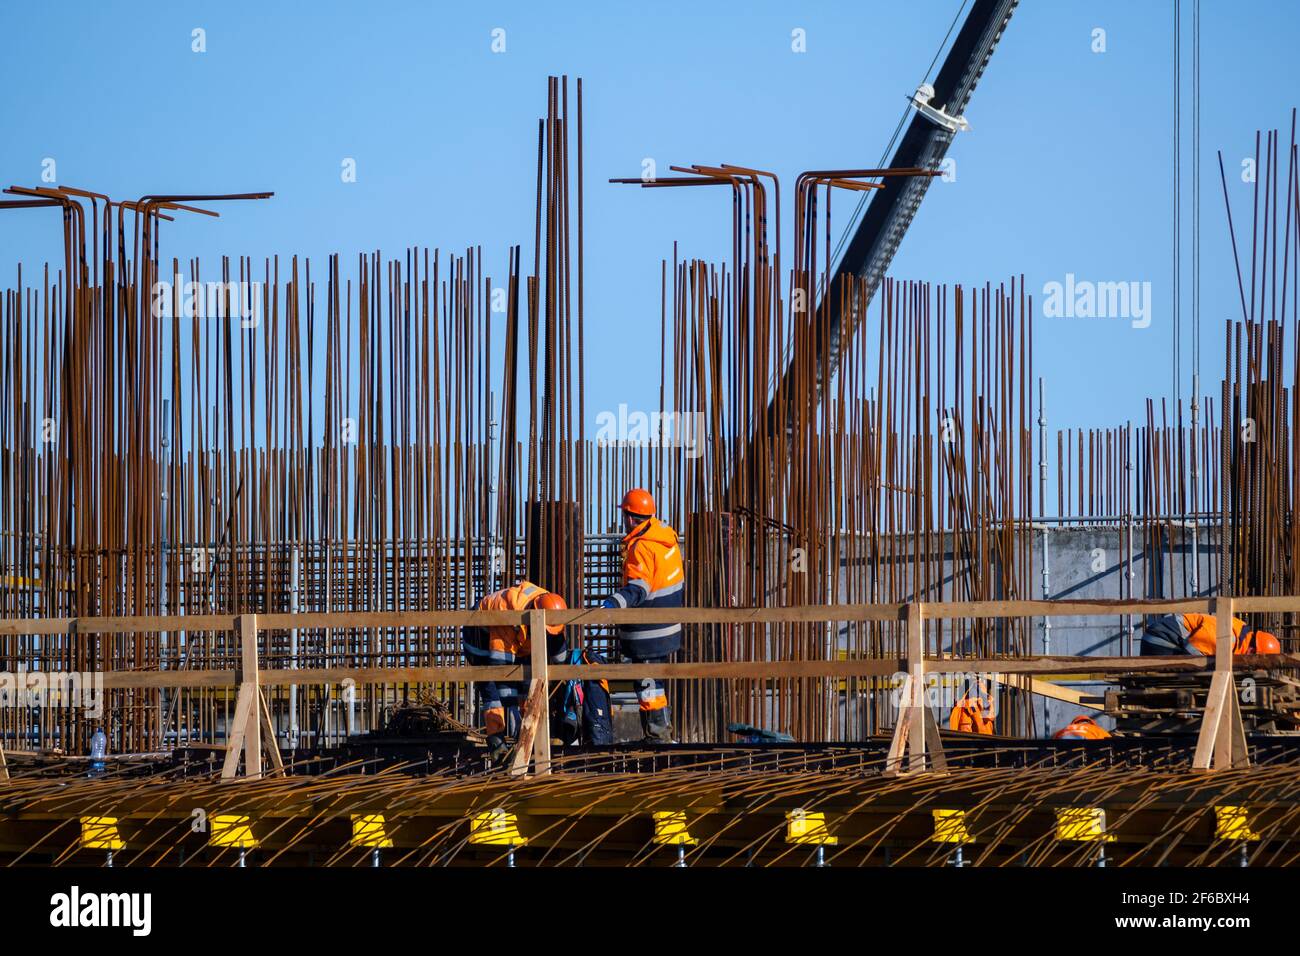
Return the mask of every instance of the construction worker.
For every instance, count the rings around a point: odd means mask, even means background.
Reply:
[[[957,702],[950,712],[948,722],[950,729],[961,732],[990,735],[994,734],[994,704],[991,692],[991,686],[981,679],[966,680],[963,696]]]
[[[1104,739],[1109,738],[1111,734],[1094,721],[1091,717],[1084,715],[1078,715],[1068,725],[1058,731],[1053,735],[1053,739]]]
[[[994,719],[991,715],[992,701],[987,696],[966,694],[952,709],[949,716],[949,726],[952,730],[970,733],[992,735],[994,731]]]
[[[624,529],[623,587],[604,600],[603,608],[677,608],[683,606],[684,570],[677,534],[672,528],[655,518],[655,502],[647,490],[635,488],[626,493],[620,505]],[[635,663],[663,663],[681,647],[681,624],[626,624],[619,629],[620,650],[625,658]],[[637,680],[642,729],[647,742],[672,742],[672,722],[663,683],[656,678]]]
[[[1180,615],[1168,614],[1149,619],[1144,629],[1141,644],[1141,655],[1169,656],[1183,654],[1213,656],[1216,652],[1216,619],[1214,615],[1189,613]],[[1249,627],[1243,620],[1233,617],[1232,624],[1234,643],[1233,654],[1272,654],[1281,653],[1280,641],[1272,634]]]
[[[529,692],[527,683],[486,681],[476,683],[480,707],[483,711],[488,739],[489,756],[499,763],[507,751],[505,737],[517,735],[521,717],[520,709]],[[470,666],[484,666],[529,663],[531,654],[531,642],[528,629],[521,625],[495,625],[489,627],[467,626],[461,631],[464,651]],[[477,604],[477,610],[564,610],[568,606],[562,597],[527,581],[521,581],[513,586],[486,595]],[[564,663],[567,650],[562,624],[547,624],[547,653],[553,663]]]

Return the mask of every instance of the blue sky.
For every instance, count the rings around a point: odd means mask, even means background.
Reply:
[[[583,76],[585,93],[589,416],[618,405],[655,406],[658,356],[629,371],[628,334],[659,327],[659,262],[680,239],[684,255],[720,259],[729,253],[728,198],[713,190],[648,191],[605,184],[610,176],[638,175],[644,157],[668,164],[731,162],[774,170],[789,184],[801,169],[874,165],[961,0],[891,3],[798,2],[685,8],[624,4],[170,3],[31,3],[7,7],[0,85],[5,97],[0,181],[37,186],[43,158],[56,159],[59,181],[124,197],[161,192],[275,190],[272,202],[223,209],[223,219],[181,221],[166,230],[164,255],[200,255],[211,271],[221,253],[312,257],[339,251],[350,274],[356,252],[377,249],[396,256],[411,243],[455,250],[482,243],[493,274],[503,275],[509,244],[531,244],[536,130],[548,72]],[[1143,417],[1143,397],[1171,392],[1171,1],[1024,0],[966,113],[973,127],[955,143],[956,181],[934,184],[893,265],[893,276],[972,284],[1023,273],[1037,301],[1044,283],[1066,277],[1153,283],[1152,323],[1140,331],[1124,321],[1041,319],[1037,331],[1037,367],[1047,375],[1050,426],[1103,426]],[[1294,55],[1300,5],[1284,2],[1205,2],[1203,10],[1203,380],[1214,385],[1222,366],[1222,322],[1239,310],[1214,151],[1222,147],[1239,216],[1251,196],[1239,173],[1258,128],[1282,127],[1285,150],[1291,107],[1300,102]],[[9,286],[17,260],[32,268],[56,254],[57,219],[9,212],[0,219],[0,272]],[[357,182],[342,183],[339,164],[348,156],[357,162]],[[191,52],[191,30],[206,30],[207,53]],[[491,53],[491,30],[506,30],[506,53]],[[790,51],[794,28],[806,30],[807,53]],[[1092,30],[1106,30],[1106,53],[1092,53]],[[1191,219],[1189,151],[1184,218]]]

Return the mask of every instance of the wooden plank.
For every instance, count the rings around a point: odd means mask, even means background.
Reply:
[[[542,684],[542,697],[538,708],[533,753],[535,774],[549,775],[551,762],[551,737],[549,703],[550,687],[548,677],[549,658],[547,653],[546,610],[534,609],[528,614],[528,631],[530,638],[531,662],[534,679]]]
[[[913,679],[910,674],[905,677],[899,696],[900,706],[885,764],[884,775],[892,777],[897,775],[901,770],[903,757],[906,752],[911,722],[904,718],[906,705],[911,701],[914,693]]]
[[[2,740],[0,742],[0,781],[8,781],[10,778]]]
[[[1068,703],[1080,707],[1100,711],[1104,710],[1104,705],[1095,703],[1086,703],[1081,700],[1085,696],[1095,696],[1073,688],[1059,687],[1052,683],[1032,677],[1028,677],[1015,685],[1028,684],[1021,689],[1027,689],[1035,694]],[[1009,684],[1014,683],[1007,679],[1010,675],[1003,673],[995,673],[992,678],[998,682]]]
[[[906,604],[842,604],[754,608],[617,609],[589,608],[552,612],[551,621],[564,624],[603,625],[638,623],[788,623],[902,620]],[[1064,616],[1109,616],[1135,614],[1210,612],[1210,599],[1175,600],[1020,600],[925,603],[925,616],[935,619]],[[503,611],[436,610],[389,612],[328,612],[260,614],[261,627],[269,629],[403,627],[451,627],[468,625],[525,624],[527,612]],[[169,615],[163,616],[59,618],[0,621],[0,635],[228,630],[234,627],[233,615]],[[1300,595],[1238,598],[1241,611],[1276,612],[1300,612]]]
[[[227,740],[227,747],[221,774],[221,779],[235,779],[238,774],[238,768],[241,755],[245,748],[245,743],[254,703],[250,684],[241,684]]]
[[[257,696],[263,737],[262,742],[271,761],[274,773],[278,775],[283,775],[284,767],[282,758],[279,750],[277,738],[267,702],[263,693],[258,689]]]
[[[510,774],[515,777],[526,774],[533,755],[533,743],[538,727],[538,714],[544,707],[546,696],[545,682],[534,678],[530,683],[528,696],[523,709],[518,739],[514,748]]]
[[[908,604],[906,615],[907,671],[912,680],[913,693],[908,718],[911,725],[908,742],[908,772],[923,772],[925,768],[927,747],[926,723],[924,718],[927,710],[925,698],[925,653],[923,611],[919,603]]]
[[[12,619],[0,621],[0,635],[25,635],[150,632],[173,631],[230,631],[233,627],[235,618],[231,615],[167,615],[161,616],[57,618]]]
[[[1153,600],[1095,600],[1009,600],[966,602],[926,602],[925,607],[926,616],[932,618],[982,618],[1080,616],[1113,616],[1129,614],[1208,613],[1209,599]],[[1292,600],[1292,609],[1300,608],[1300,596]]]
[[[1214,747],[1213,769],[1231,769],[1239,756],[1235,751],[1235,736],[1233,732],[1234,716],[1236,725],[1240,727],[1240,714],[1235,685],[1228,682],[1223,711],[1220,717]]]
[[[1208,692],[1192,766],[1193,770],[1209,770],[1215,751],[1220,721],[1225,707],[1230,706],[1225,696],[1232,693],[1231,686],[1231,676],[1217,671],[1212,679],[1210,688]]]
[[[644,677],[673,678],[822,677],[893,676],[906,666],[902,658],[872,658],[852,660],[821,660],[725,662],[692,662],[657,664],[552,665],[547,670],[552,680],[585,679],[625,680]],[[947,659],[926,661],[926,673],[965,672],[1064,676],[1072,672],[1088,676],[1131,673],[1200,673],[1214,669],[1214,659],[1200,656],[1172,657],[1053,657]],[[479,667],[344,667],[259,670],[260,686],[336,684],[350,678],[358,685],[406,683],[461,683],[476,680],[530,680],[531,669],[517,664]],[[229,687],[238,685],[235,670],[114,671],[103,674],[105,689],[196,687]],[[1251,670],[1283,664],[1300,666],[1298,655],[1255,655],[1234,657],[1233,668]]]

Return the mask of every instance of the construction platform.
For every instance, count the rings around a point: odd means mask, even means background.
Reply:
[[[364,740],[287,765],[284,776],[230,783],[196,753],[178,752],[173,762],[116,760],[93,777],[81,761],[41,766],[13,761],[11,779],[0,793],[0,865],[228,866],[685,865],[717,866],[894,865],[1067,866],[1090,865],[1289,865],[1300,855],[1300,811],[1293,797],[1300,764],[1300,736],[1252,736],[1250,769],[1191,772],[1195,738],[1023,741],[944,734],[948,772],[888,775],[888,739],[857,744],[689,745],[556,748],[549,774],[523,777],[488,769],[481,748],[444,739]]]

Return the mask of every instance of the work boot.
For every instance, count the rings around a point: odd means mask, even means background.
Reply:
[[[487,737],[488,758],[495,768],[504,765],[509,755],[510,749],[502,735],[491,735]]]
[[[675,743],[672,734],[671,715],[668,707],[655,711],[642,711],[640,715],[644,734],[643,742],[649,744],[656,744]]]

